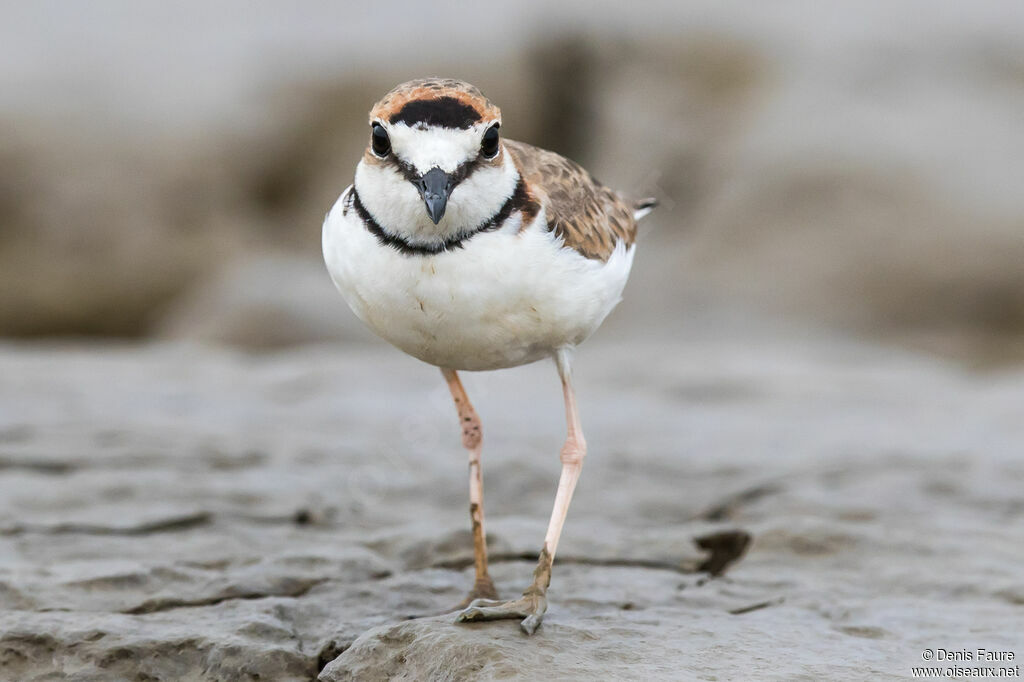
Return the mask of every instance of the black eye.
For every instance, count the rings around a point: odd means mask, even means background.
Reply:
[[[499,148],[499,134],[498,132],[499,124],[495,124],[488,129],[484,134],[481,145],[481,152],[484,157],[489,158],[493,158],[497,155]]]
[[[391,145],[389,137],[386,131],[380,123],[375,123],[372,125],[371,142],[371,147],[373,151],[377,156],[384,157],[390,153]]]

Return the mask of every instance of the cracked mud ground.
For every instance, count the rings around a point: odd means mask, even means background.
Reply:
[[[455,417],[439,373],[387,349],[311,349],[261,357],[178,345],[95,350],[4,346],[0,352],[0,666],[3,680],[271,680],[556,678],[561,679],[882,679],[907,676],[925,647],[1007,649],[1024,655],[1019,625],[1024,617],[1024,418],[1024,373],[973,375],[921,357],[831,341],[771,343],[685,340],[671,346],[590,344],[581,351],[576,375],[590,451],[555,567],[548,617],[534,638],[523,638],[515,621],[456,627],[444,613],[461,599],[472,578],[465,468]],[[520,370],[464,377],[484,421],[486,507],[495,581],[503,595],[516,595],[528,580],[555,489],[563,424],[554,368],[543,363]],[[723,548],[738,542],[734,528],[753,536],[745,556],[718,577]]]

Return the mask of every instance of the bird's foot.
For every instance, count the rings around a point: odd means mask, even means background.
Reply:
[[[485,575],[476,579],[473,587],[463,601],[457,605],[456,610],[462,610],[471,605],[474,601],[485,600],[498,600],[498,594],[490,575]]]
[[[550,584],[553,557],[545,544],[540,553],[532,584],[524,591],[522,597],[514,600],[502,601],[483,599],[475,600],[456,617],[456,623],[522,618],[521,629],[528,635],[532,635],[540,625],[547,608],[546,590]]]
[[[545,592],[532,586],[524,592],[523,596],[515,600],[503,601],[484,599],[477,599],[471,602],[467,608],[460,612],[456,618],[457,623],[497,620],[519,618],[523,619],[520,625],[523,631],[528,635],[532,635],[541,623],[543,616],[547,609],[547,602]]]

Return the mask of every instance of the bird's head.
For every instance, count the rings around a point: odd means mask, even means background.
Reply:
[[[384,229],[413,243],[428,245],[470,232],[496,214],[515,189],[519,174],[502,145],[500,133],[501,112],[472,85],[458,80],[430,78],[407,82],[396,87],[374,106],[370,113],[369,144],[356,170],[355,187],[363,206]]]

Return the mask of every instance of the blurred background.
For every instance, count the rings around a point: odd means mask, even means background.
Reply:
[[[645,223],[627,299],[600,334],[606,338],[669,337],[690,334],[755,335],[764,328],[844,334],[942,356],[975,368],[1024,362],[1024,5],[1018,2],[853,1],[849,2],[515,2],[440,7],[418,2],[362,3],[144,2],[71,3],[48,1],[3,4],[0,25],[0,336],[21,338],[188,339],[262,350],[319,342],[363,343],[372,341],[334,292],[320,258],[322,217],[349,182],[367,137],[366,111],[391,86],[415,76],[448,75],[472,81],[503,109],[506,135],[559,151],[589,167],[601,181],[634,196],[658,195],[663,206]]]

